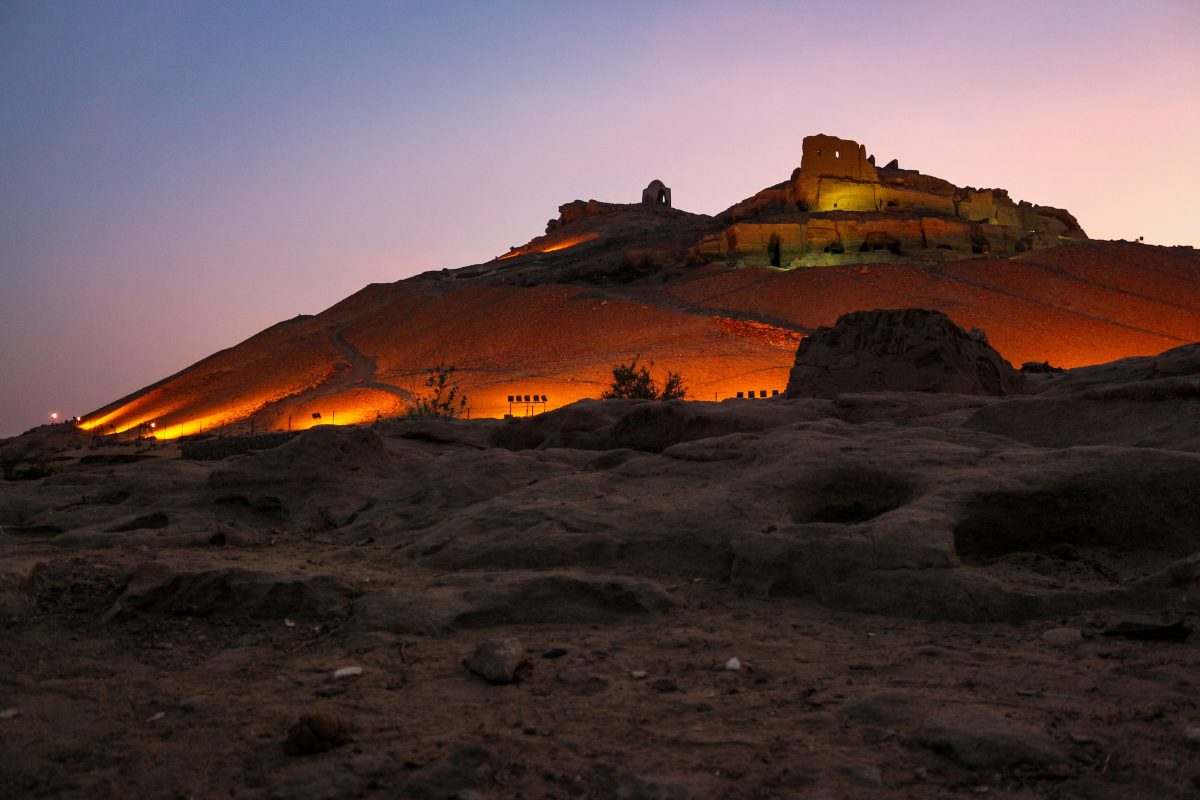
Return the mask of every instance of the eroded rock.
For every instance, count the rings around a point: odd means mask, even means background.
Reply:
[[[347,721],[339,716],[327,713],[309,713],[300,715],[299,721],[288,730],[283,746],[284,752],[290,755],[303,755],[324,752],[343,745],[350,740],[350,727]]]
[[[974,395],[1006,395],[1020,392],[1024,378],[981,337],[969,335],[941,312],[918,309],[860,311],[841,316],[832,328],[819,328],[801,342],[788,380],[787,397],[832,397],[842,393],[876,391],[952,393]]]
[[[532,667],[525,656],[524,649],[519,639],[515,637],[503,637],[484,640],[478,643],[471,657],[464,663],[467,668],[490,683],[497,684],[509,684],[521,681]]]
[[[916,732],[917,743],[949,758],[962,766],[973,769],[1007,769],[1021,766],[1048,767],[1067,763],[1067,755],[1057,743],[1040,729],[999,716],[992,712],[980,709],[962,709],[939,714],[925,721]]]
[[[158,613],[200,617],[231,615],[276,619],[295,617],[307,619],[322,619],[341,615],[348,606],[353,593],[332,576],[287,574],[238,568],[223,568],[189,571],[150,561],[136,568],[123,592],[105,616],[105,620],[123,620],[135,614]]]

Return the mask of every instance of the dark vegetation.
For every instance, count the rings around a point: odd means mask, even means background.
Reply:
[[[664,400],[683,399],[686,395],[686,388],[680,373],[668,371],[661,390],[651,375],[647,366],[639,364],[636,356],[630,363],[617,365],[612,370],[613,379],[608,389],[601,395],[601,399],[629,399]]]

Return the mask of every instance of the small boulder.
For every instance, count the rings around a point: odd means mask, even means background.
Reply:
[[[502,637],[483,640],[478,643],[471,658],[464,663],[468,669],[493,684],[508,684],[518,682],[524,678],[532,668],[530,662],[525,658],[524,649],[519,639],[515,637]]]
[[[850,784],[857,787],[867,789],[878,789],[883,787],[883,778],[877,767],[856,763],[849,763],[841,767],[841,771],[846,777]]]
[[[1041,634],[1041,639],[1050,644],[1060,646],[1066,646],[1076,644],[1082,642],[1082,635],[1080,630],[1076,628],[1059,627],[1050,629]]]
[[[919,712],[922,706],[920,699],[910,693],[897,691],[885,691],[862,696],[851,701],[844,706],[841,713],[848,721],[861,724],[880,725],[900,725],[912,721]]]
[[[284,752],[289,755],[302,755],[324,752],[347,743],[350,739],[350,726],[343,718],[330,714],[322,713],[302,714],[298,722],[289,729],[283,745]]]
[[[1068,757],[1055,741],[1040,729],[1004,718],[983,710],[948,711],[930,718],[919,727],[916,737],[919,744],[941,754],[963,766],[972,769],[1002,769],[1025,765],[1036,767],[1048,767],[1065,763]]]

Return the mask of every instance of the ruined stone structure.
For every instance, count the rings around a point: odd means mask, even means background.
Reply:
[[[641,203],[644,205],[655,206],[664,206],[668,208],[672,207],[671,194],[671,189],[658,179],[653,179],[643,191]]]
[[[705,238],[694,252],[701,260],[724,260],[785,268],[902,260],[940,261],[972,256],[1010,255],[1088,238],[1066,210],[1013,202],[1005,190],[964,188],[914,170],[900,169],[896,159],[879,168],[862,144],[822,134],[804,138],[801,164],[787,182],[767,189],[718,215],[725,228]]]

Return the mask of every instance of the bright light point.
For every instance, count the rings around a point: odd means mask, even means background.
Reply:
[[[51,419],[57,421],[58,417],[58,413],[53,411],[50,415]]]

